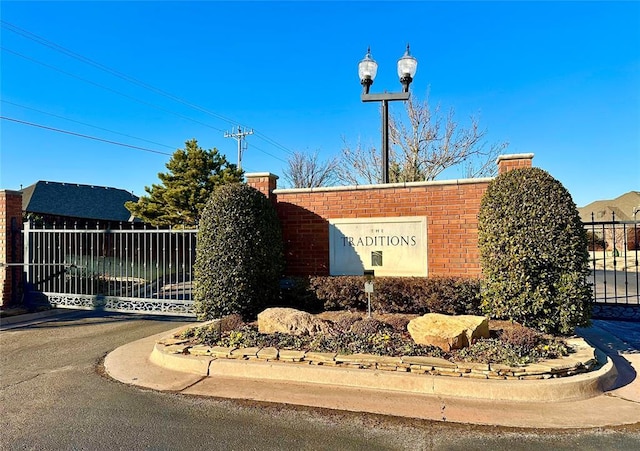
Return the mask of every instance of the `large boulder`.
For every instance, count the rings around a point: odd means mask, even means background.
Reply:
[[[413,340],[418,344],[435,346],[447,351],[454,349],[459,349],[469,346],[473,339],[482,338],[489,338],[489,327],[487,318],[480,316],[466,315],[452,316],[434,313],[430,313],[414,319],[408,323],[407,328]]]
[[[290,308],[269,308],[258,314],[258,331],[265,334],[274,333],[282,333],[292,335],[312,335],[322,332],[326,332],[329,330],[328,323],[315,317],[309,313]]]

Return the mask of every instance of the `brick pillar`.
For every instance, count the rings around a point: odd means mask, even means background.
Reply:
[[[20,303],[22,296],[22,267],[10,264],[23,263],[22,224],[22,193],[17,191],[0,190],[0,286],[2,293],[0,300],[0,306],[4,307]]]
[[[527,168],[532,167],[532,161],[534,154],[531,153],[527,154],[519,154],[503,155],[499,156],[497,160],[498,170],[499,175],[514,169]]]
[[[245,174],[246,179],[248,185],[258,190],[264,194],[268,199],[275,200],[273,192],[277,187],[277,182],[278,176],[270,173],[251,173]]]

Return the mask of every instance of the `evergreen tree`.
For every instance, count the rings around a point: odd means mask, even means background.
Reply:
[[[237,169],[236,165],[230,163],[215,149],[206,150],[198,146],[196,138],[185,142],[185,149],[176,150],[166,165],[168,172],[157,174],[162,184],[154,184],[150,187],[144,187],[148,195],[142,197],[136,202],[128,202],[124,205],[134,216],[154,226],[174,226],[193,227],[197,226],[200,214],[215,187],[229,183],[241,182],[244,173]]]

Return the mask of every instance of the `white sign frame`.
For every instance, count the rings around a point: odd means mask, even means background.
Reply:
[[[375,270],[375,276],[426,277],[428,273],[427,260],[428,253],[427,244],[427,219],[424,215],[410,217],[352,218],[329,219],[329,251],[330,275],[363,275],[364,270]]]

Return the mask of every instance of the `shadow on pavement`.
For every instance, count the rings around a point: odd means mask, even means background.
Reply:
[[[640,331],[640,324],[620,321],[612,321],[594,320],[592,327],[586,328],[578,328],[577,333],[585,339],[589,344],[605,353],[612,361],[616,368],[618,375],[612,387],[607,387],[607,391],[614,390],[627,385],[634,381],[638,376],[636,371],[624,354],[635,354],[639,353],[638,347],[634,340],[627,341],[627,337],[631,338],[635,332]]]
[[[92,325],[118,322],[137,321],[149,321],[175,323],[193,322],[197,320],[192,317],[140,314],[132,314],[113,312],[108,312],[101,310],[77,310],[57,313],[55,315],[29,320],[21,321],[1,325],[0,330],[37,329],[56,328],[71,327],[76,326],[78,322],[90,319]]]

